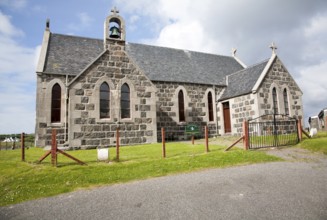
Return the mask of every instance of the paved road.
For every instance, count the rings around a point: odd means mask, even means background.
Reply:
[[[15,205],[0,208],[0,219],[141,219],[268,219],[322,219],[327,219],[327,157],[314,158],[310,156],[309,158],[291,159],[291,161],[252,165],[221,169],[213,169],[186,174],[163,177],[129,183],[78,191],[54,197],[31,201]]]

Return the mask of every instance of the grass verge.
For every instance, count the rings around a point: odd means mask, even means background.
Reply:
[[[69,151],[68,153],[88,164],[87,166],[82,166],[67,158],[60,154],[58,156],[58,168],[51,167],[50,156],[40,164],[35,163],[46,151],[36,148],[31,148],[26,151],[26,162],[21,162],[21,154],[20,150],[16,150],[0,151],[0,206],[18,203],[24,201],[51,196],[73,191],[78,189],[125,182],[150,178],[185,172],[189,172],[209,168],[217,168],[240,165],[265,162],[278,161],[282,159],[257,151],[245,151],[238,149],[233,149],[228,152],[224,152],[224,147],[211,144],[209,153],[204,153],[204,146],[201,144],[192,145],[187,143],[166,143],[167,158],[161,159],[161,144],[152,144],[136,146],[122,147],[120,151],[120,162],[112,162],[108,163],[102,162],[97,162],[97,150],[89,150]],[[113,161],[115,154],[115,148],[110,148],[110,159]]]
[[[304,138],[302,142],[297,145],[298,147],[306,149],[312,152],[318,152],[327,155],[327,132],[325,131],[321,132],[317,132],[319,133],[311,138],[310,139],[304,136]]]

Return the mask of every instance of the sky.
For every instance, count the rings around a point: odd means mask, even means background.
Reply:
[[[125,20],[126,26],[126,38],[128,42],[148,44],[224,55],[231,55],[232,48],[237,48],[237,57],[249,66],[270,58],[272,52],[268,46],[273,42],[277,45],[277,54],[302,90],[305,122],[307,122],[309,116],[317,115],[322,109],[327,107],[327,0],[204,0],[198,1],[190,0],[39,0],[0,0],[0,134],[24,133],[35,133],[36,68],[41,46],[47,17],[50,19],[50,32],[55,33],[103,39],[103,24],[111,9],[116,6]]]

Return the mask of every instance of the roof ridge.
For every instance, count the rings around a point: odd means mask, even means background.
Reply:
[[[217,54],[214,53],[197,51],[185,49],[177,48],[170,47],[157,45],[152,45],[144,43],[140,43],[128,42],[126,40],[126,45],[130,44],[153,47],[169,49],[178,51],[189,52],[200,54],[205,54],[215,56],[225,57],[229,58],[233,58],[232,56]],[[74,35],[65,34],[57,33],[52,33],[51,31],[51,35],[58,35],[67,37],[78,38],[86,39],[97,40],[102,41],[102,40],[98,38],[86,37]]]
[[[127,45],[130,44],[145,46],[161,48],[169,49],[174,50],[186,52],[186,51],[188,52],[204,54],[216,56],[218,56],[232,58],[233,58],[232,56],[222,55],[213,53],[197,51],[185,49],[177,48],[170,47],[157,45],[153,45],[141,43],[126,42]]]

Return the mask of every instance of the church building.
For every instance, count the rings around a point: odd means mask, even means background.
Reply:
[[[303,119],[302,92],[276,53],[276,47],[272,44],[272,56],[268,59],[248,67],[236,57],[236,49],[231,56],[226,56],[126,42],[126,30],[124,20],[114,8],[104,22],[104,39],[95,39],[52,33],[50,29],[50,22],[47,20],[37,71],[36,124],[35,136],[36,146],[43,147],[51,144],[51,130],[57,129],[58,145],[85,149],[116,145],[116,128],[120,129],[120,144],[125,145],[161,142],[161,128],[165,128],[167,138],[182,140],[188,138],[184,128],[188,125],[208,126],[210,137],[229,134],[234,135],[242,134],[242,122],[266,114],[277,113]]]

